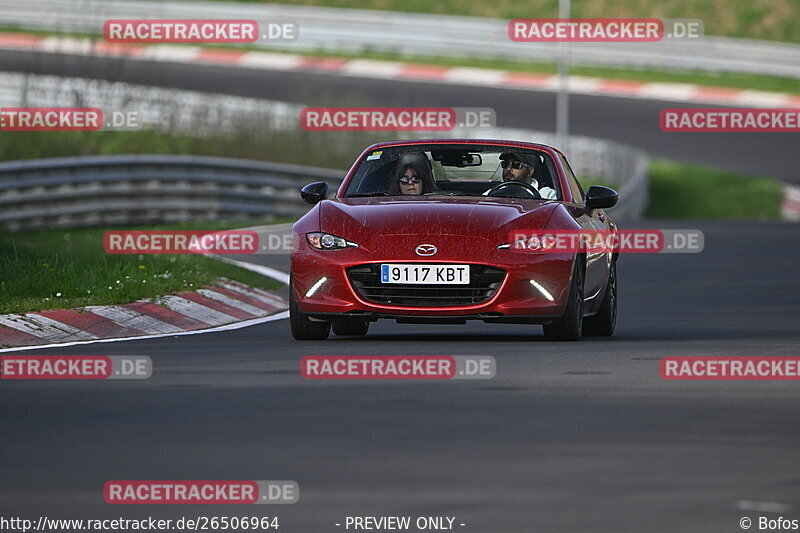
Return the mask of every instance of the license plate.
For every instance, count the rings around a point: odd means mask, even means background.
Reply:
[[[470,265],[447,265],[425,264],[381,264],[381,283],[388,284],[432,284],[465,285],[470,283]]]

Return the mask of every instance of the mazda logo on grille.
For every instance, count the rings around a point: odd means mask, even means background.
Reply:
[[[422,244],[417,246],[415,250],[416,254],[422,256],[431,256],[437,253],[438,251],[437,247],[431,244]]]

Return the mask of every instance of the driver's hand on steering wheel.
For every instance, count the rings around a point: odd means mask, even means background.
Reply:
[[[484,193],[484,196],[500,196],[520,198],[526,198],[531,197],[535,199],[541,199],[542,197],[538,190],[532,185],[520,180],[505,180],[490,188],[489,190]],[[500,190],[510,188],[523,189],[527,194],[524,196],[513,195],[509,196],[492,194]]]

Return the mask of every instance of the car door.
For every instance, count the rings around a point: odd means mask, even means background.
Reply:
[[[607,235],[610,220],[601,209],[587,210],[584,204],[584,192],[565,157],[559,154],[564,171],[575,202],[570,210],[583,231],[591,231],[591,235]],[[588,301],[597,297],[605,285],[609,274],[612,252],[606,249],[587,250],[587,264],[584,288],[584,298]]]

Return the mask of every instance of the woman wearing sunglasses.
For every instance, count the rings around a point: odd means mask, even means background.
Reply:
[[[399,160],[394,174],[392,177],[388,191],[390,195],[418,195],[433,192],[433,179],[431,174],[430,165],[427,158],[424,154],[417,152],[411,152],[403,155]]]

